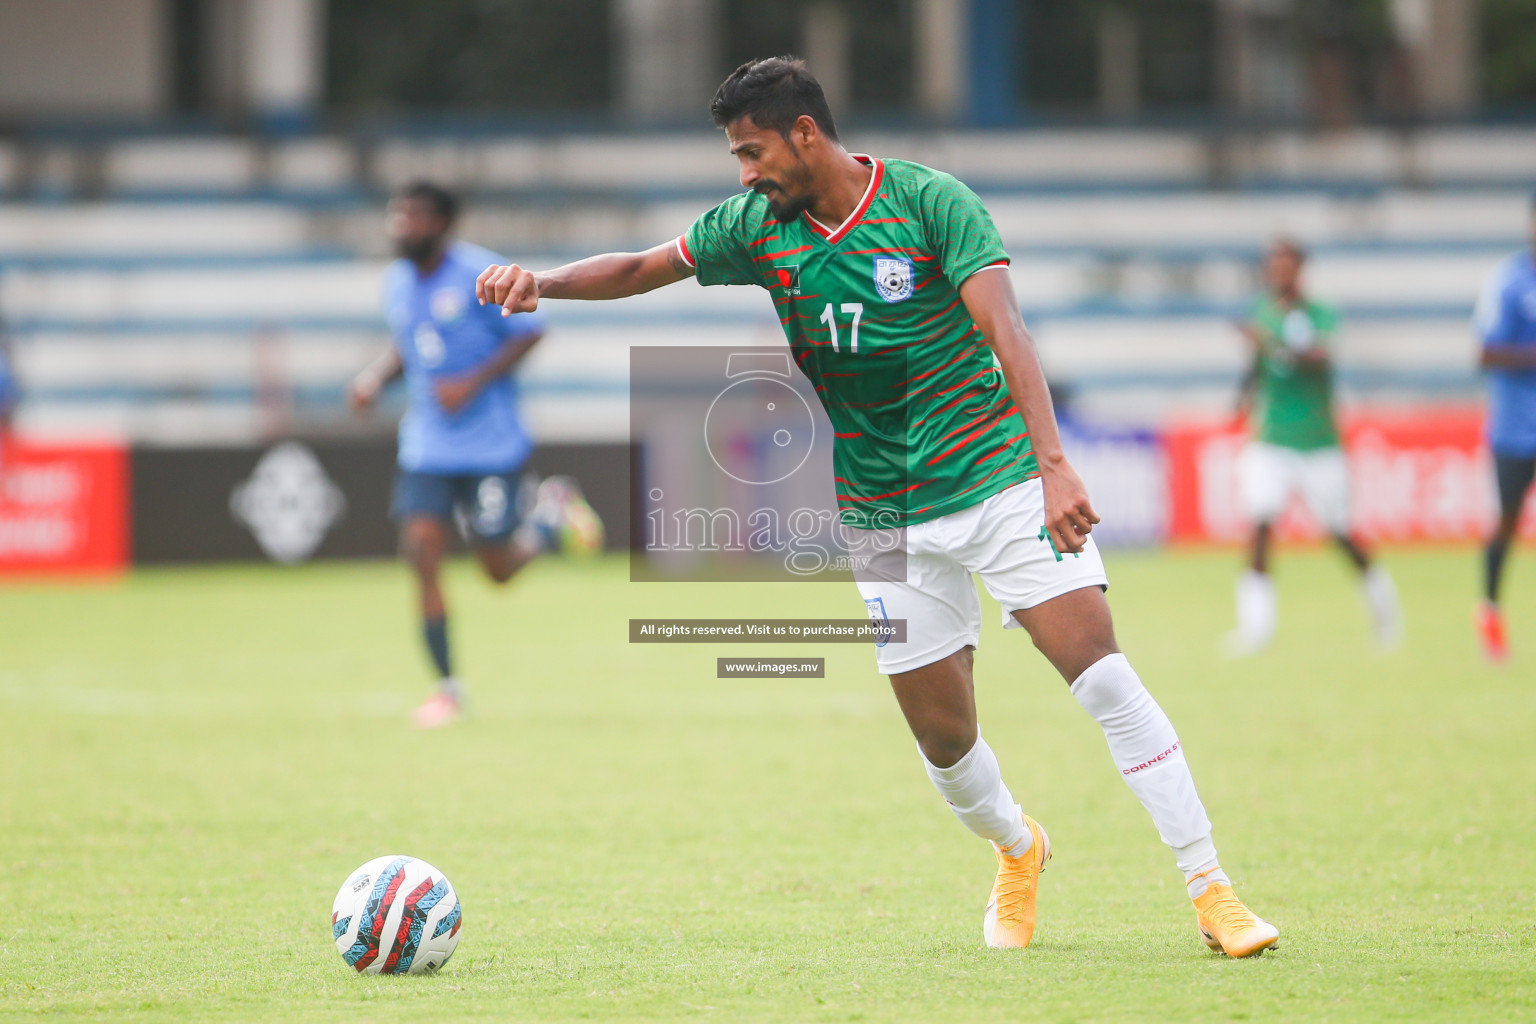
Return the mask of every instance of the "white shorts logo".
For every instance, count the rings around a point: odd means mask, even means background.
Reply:
[[[912,261],[906,257],[876,256],[874,260],[873,280],[882,299],[889,303],[899,302],[911,297],[914,291],[914,275]]]
[[[876,597],[874,598],[866,598],[865,602],[871,621],[882,626],[889,626],[888,616],[882,598]],[[889,641],[889,634],[885,633],[882,639],[876,641],[875,645],[878,649],[885,647]]]
[[[507,484],[501,477],[487,476],[480,481],[477,490],[474,514],[475,528],[482,533],[493,533],[503,526],[509,511],[509,497]]]

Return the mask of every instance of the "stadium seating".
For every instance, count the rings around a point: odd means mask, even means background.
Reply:
[[[44,434],[101,432],[154,440],[245,439],[266,428],[273,404],[306,429],[343,429],[342,385],[384,339],[377,304],[385,250],[377,196],[414,176],[436,176],[470,195],[463,234],[533,265],[605,248],[645,246],[677,235],[698,211],[736,188],[734,167],[716,134],[652,136],[591,135],[261,139],[194,136],[0,143],[0,304],[25,396],[23,427]],[[1313,247],[1312,290],[1346,311],[1340,358],[1348,391],[1376,402],[1411,396],[1466,400],[1477,394],[1467,319],[1485,274],[1526,240],[1526,171],[1536,164],[1536,138],[1491,128],[1408,133],[1364,131],[1325,138],[1284,133],[1214,141],[1195,133],[1076,131],[855,134],[856,148],[922,160],[953,171],[982,191],[1014,258],[1013,279],[1050,371],[1089,417],[1152,422],[1172,408],[1217,410],[1228,404],[1243,355],[1229,323],[1256,285],[1256,257],[1268,237],[1289,232]],[[547,437],[593,439],[623,436],[628,344],[777,344],[773,311],[752,290],[685,287],[615,305],[552,304],[552,335],[528,367],[533,416]]]

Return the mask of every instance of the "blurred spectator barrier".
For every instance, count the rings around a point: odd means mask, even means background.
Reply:
[[[1495,520],[1496,502],[1490,459],[1483,437],[1483,415],[1475,409],[1442,408],[1392,414],[1383,412],[1347,419],[1344,428],[1350,473],[1353,529],[1368,539],[1386,541],[1467,541],[1482,538]],[[1248,435],[1236,424],[1201,423],[1176,426],[1164,434],[1169,470],[1169,539],[1177,541],[1237,541],[1248,535],[1238,495],[1237,460]],[[1282,539],[1319,539],[1323,532],[1297,498],[1277,526]],[[1536,537],[1536,500],[1527,503],[1520,531],[1526,538]]]
[[[1168,462],[1162,437],[1155,430],[1099,427],[1064,418],[1060,428],[1065,451],[1087,486],[1095,509],[1103,520],[1093,533],[1100,543],[1111,546],[1145,546],[1163,542],[1169,535],[1170,515]]]
[[[395,470],[395,444],[392,438],[361,440],[312,440],[288,438],[268,445],[168,448],[146,446],[132,450],[132,559],[135,564],[236,560],[270,560],[288,564],[315,558],[386,557],[396,553],[397,539],[388,511]],[[577,477],[607,527],[610,548],[627,545],[629,445],[611,443],[550,445],[537,449],[531,464],[543,475],[562,473]]]
[[[7,440],[0,452],[0,574],[44,572],[110,572],[124,567],[128,554],[128,515],[129,462],[127,450],[119,445],[42,445]]]
[[[0,466],[0,576],[53,572],[111,572],[135,564],[392,556],[397,542],[387,512],[394,471],[393,440],[286,440],[267,445],[174,448],[8,443]],[[1108,546],[1142,546],[1166,542],[1233,543],[1248,535],[1237,492],[1237,460],[1248,434],[1232,422],[1183,423],[1164,430],[1103,428],[1067,421],[1063,441],[1089,487],[1103,522],[1095,533]],[[1379,413],[1351,418],[1345,425],[1352,488],[1354,529],[1367,538],[1389,542],[1465,542],[1481,538],[1494,519],[1495,497],[1480,411],[1454,407],[1397,414]],[[626,549],[631,533],[634,450],[626,443],[544,445],[532,460],[541,474],[566,473],[577,476],[607,526],[610,550]],[[1316,540],[1322,533],[1298,498],[1278,525],[1284,540]],[[1521,534],[1536,540],[1535,499],[1526,505]]]

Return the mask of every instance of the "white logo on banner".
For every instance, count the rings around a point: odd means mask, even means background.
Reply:
[[[330,528],[345,513],[346,503],[343,493],[326,474],[316,455],[306,445],[290,441],[274,447],[261,456],[249,478],[236,486],[229,501],[234,517],[249,528],[263,551],[276,562],[291,563],[302,561],[313,555]]]

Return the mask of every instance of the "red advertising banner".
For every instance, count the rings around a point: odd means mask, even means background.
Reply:
[[[125,566],[128,553],[128,460],[126,448],[114,445],[39,445],[10,440],[0,443],[0,574],[43,571],[90,572],[115,571]]]
[[[1470,541],[1485,536],[1496,516],[1496,495],[1490,456],[1482,434],[1483,416],[1478,410],[1437,409],[1398,414],[1373,414],[1349,418],[1343,423],[1350,482],[1352,529],[1371,539],[1394,541],[1431,540]],[[1238,424],[1182,424],[1164,433],[1170,476],[1169,539],[1183,541],[1237,541],[1247,536],[1249,528],[1239,496],[1237,463],[1249,435]],[[1294,498],[1277,527],[1282,538],[1312,539],[1323,533],[1298,496]],[[1522,536],[1536,537],[1536,500],[1527,501],[1521,525]]]

